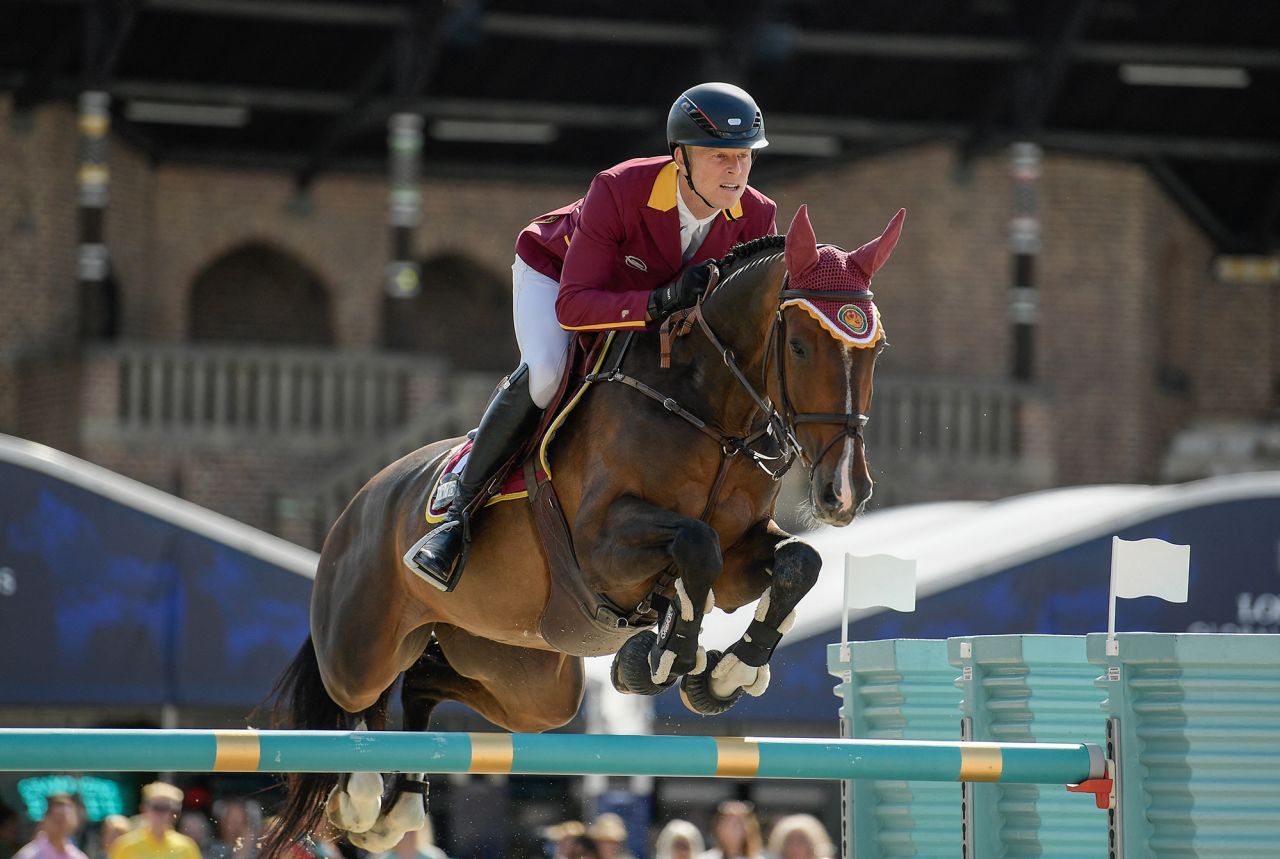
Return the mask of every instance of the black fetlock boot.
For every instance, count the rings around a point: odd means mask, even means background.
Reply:
[[[470,515],[467,510],[495,473],[517,450],[537,424],[541,411],[531,400],[527,365],[522,364],[513,372],[488,406],[478,428],[454,498],[443,522],[413,547],[404,559],[410,568],[431,585],[447,592],[455,588],[463,569],[466,545],[470,538]]]

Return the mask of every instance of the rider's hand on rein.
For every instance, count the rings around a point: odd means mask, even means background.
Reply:
[[[676,311],[694,306],[705,292],[711,279],[711,273],[715,267],[714,260],[707,260],[685,270],[671,283],[652,292],[648,304],[648,315],[651,321],[661,321]]]

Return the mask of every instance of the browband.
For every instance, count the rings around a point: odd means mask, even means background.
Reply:
[[[783,289],[780,294],[781,301],[797,299],[816,301],[826,301],[847,302],[868,301],[873,299],[874,293],[870,290],[821,290],[799,289]]]

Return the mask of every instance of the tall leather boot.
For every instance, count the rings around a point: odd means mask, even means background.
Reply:
[[[534,429],[542,411],[532,401],[529,391],[529,372],[526,364],[522,364],[509,376],[505,385],[489,404],[477,430],[468,460],[462,472],[457,492],[443,522],[411,549],[405,559],[410,568],[430,584],[446,592],[453,590],[461,576],[466,545],[470,538],[470,516],[466,511],[500,466],[511,457]]]

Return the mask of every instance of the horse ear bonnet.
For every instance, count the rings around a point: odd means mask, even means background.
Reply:
[[[807,205],[802,204],[794,217],[786,235],[785,250],[787,268],[794,286],[797,279],[805,274],[818,264],[818,253],[815,234],[807,214]]]
[[[878,310],[870,296],[871,278],[887,261],[900,236],[905,217],[905,210],[899,210],[881,235],[852,252],[846,252],[831,246],[817,248],[806,207],[802,205],[788,231],[786,243],[786,254],[790,288],[819,291],[866,290],[869,296],[862,300],[789,299],[782,306],[799,305],[833,336],[857,347],[874,346],[883,336]]]

